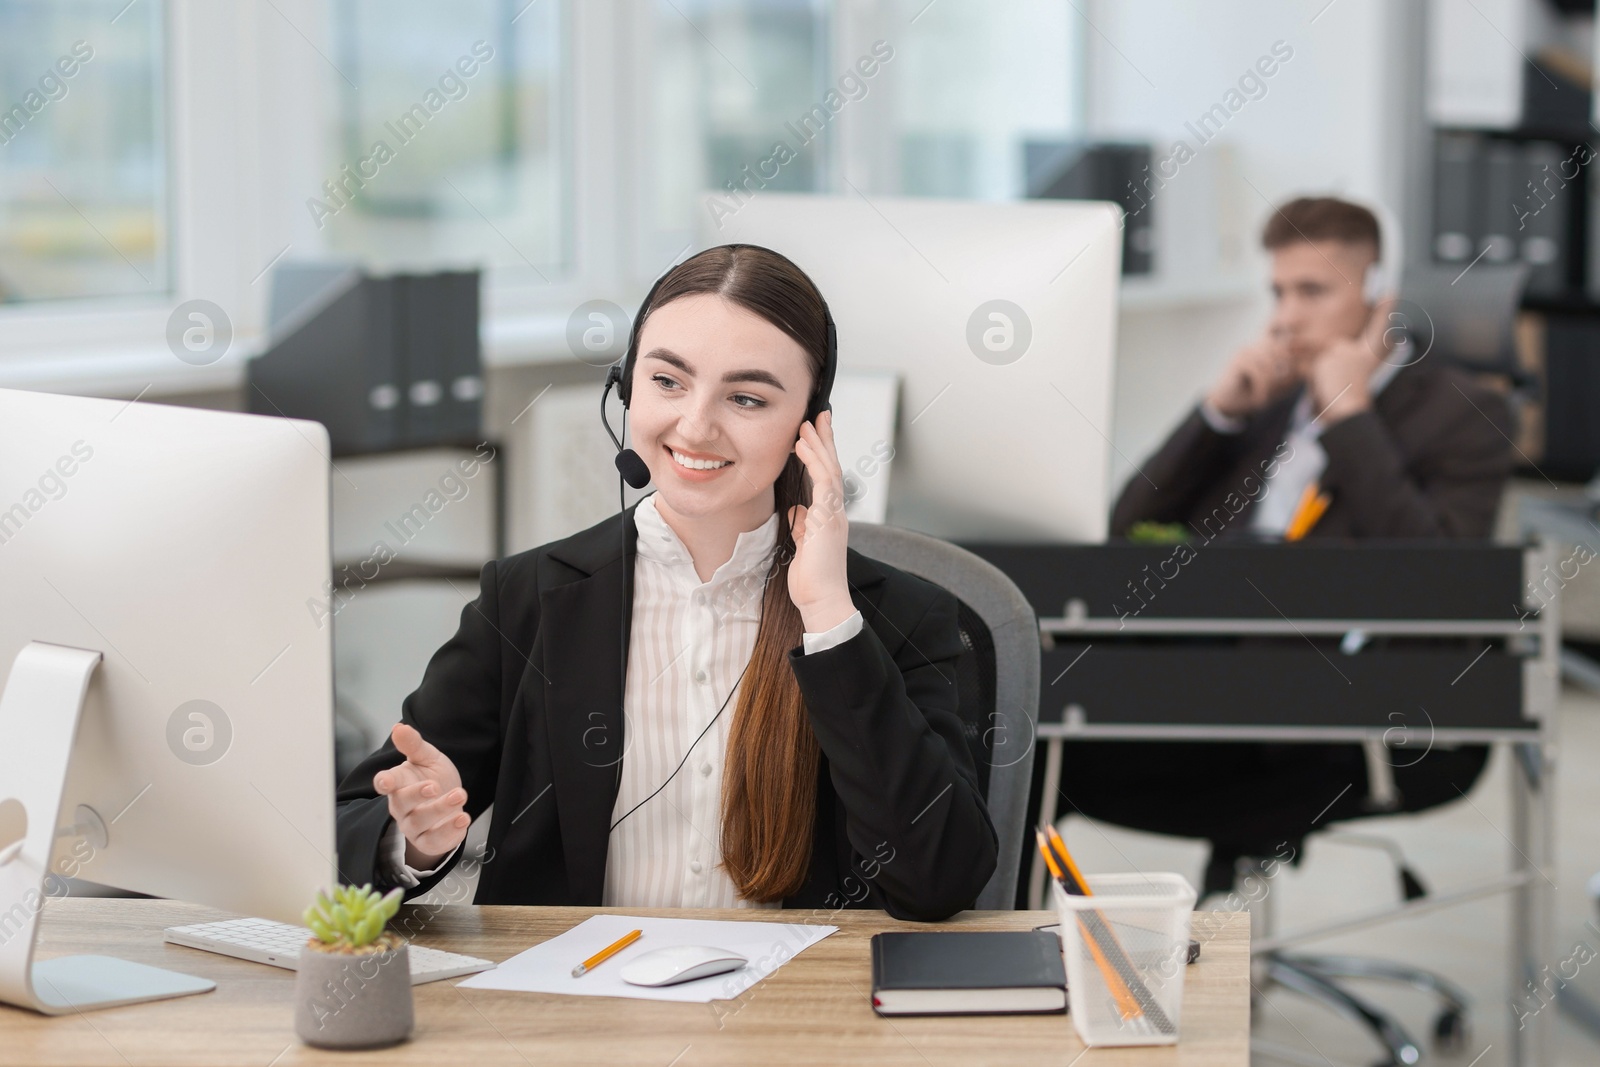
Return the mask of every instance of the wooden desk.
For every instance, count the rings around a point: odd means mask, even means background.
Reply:
[[[891,929],[1021,930],[1056,920],[1050,912],[967,912],[945,924],[900,923],[877,911],[781,912],[785,921],[830,923],[840,928],[735,1000],[693,1004],[456,989],[457,978],[415,987],[416,1029],[409,1043],[374,1052],[324,1052],[300,1044],[292,1029],[293,972],[163,943],[163,927],[229,917],[224,913],[166,900],[50,899],[44,911],[37,958],[83,953],[113,955],[206,977],[219,983],[211,993],[55,1018],[0,1005],[0,1065],[107,1064],[121,1066],[219,1064],[279,1067],[305,1063],[464,1064],[474,1067],[544,1067],[559,1064],[636,1064],[645,1067],[689,1067],[699,1064],[774,1065],[805,1064],[928,1067],[980,1064],[1020,1064],[1227,1067],[1247,1065],[1249,1037],[1249,916],[1212,914],[1196,929],[1205,949],[1186,975],[1180,1045],[1162,1048],[1092,1050],[1085,1055],[1066,1015],[878,1018],[870,1008],[869,936]],[[781,914],[743,910],[669,910],[407,905],[421,931],[416,943],[500,961],[562,932],[600,910],[660,916],[772,920]]]

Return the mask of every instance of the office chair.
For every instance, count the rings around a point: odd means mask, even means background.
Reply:
[[[1025,847],[1038,714],[1041,641],[1037,617],[1027,598],[1004,572],[967,550],[928,535],[889,525],[851,522],[849,533],[850,548],[946,589],[959,600],[958,625],[969,653],[958,660],[957,679],[965,735],[998,837],[1000,863],[973,906],[981,910],[1014,910],[1020,865],[1015,861]]]
[[[1469,1036],[1468,1017],[1470,1001],[1461,987],[1426,969],[1374,958],[1325,954],[1296,954],[1270,944],[1252,954],[1268,982],[1279,984],[1329,1008],[1369,1030],[1388,1054],[1378,1067],[1397,1067],[1419,1063],[1423,1052],[1414,1038],[1392,1015],[1338,984],[1340,979],[1380,980],[1407,985],[1436,997],[1441,1004],[1433,1022],[1433,1048],[1446,1056],[1465,1049]],[[1388,852],[1395,865],[1404,904],[1426,897],[1427,890],[1406,863],[1397,846],[1389,838],[1330,829],[1322,836]],[[1261,918],[1262,940],[1271,939],[1277,932],[1270,891],[1250,911]],[[1238,869],[1242,880],[1260,871],[1259,861],[1240,859]],[[1376,924],[1390,917],[1386,915],[1369,920]]]
[[[947,589],[958,599],[958,625],[968,653],[958,661],[957,676],[964,733],[999,840],[1000,863],[973,907],[984,910],[1014,910],[1019,868],[1014,859],[1024,853],[1039,701],[1040,640],[1037,616],[1019,589],[1002,571],[968,551],[925,534],[887,525],[851,522],[849,532],[850,548]],[[412,903],[458,903],[473,900],[478,874],[477,868],[448,887],[438,886]],[[493,806],[475,820],[466,840],[467,854],[482,854]]]
[[[1469,370],[1503,374],[1522,385],[1526,372],[1518,363],[1515,344],[1515,321],[1529,273],[1528,264],[1481,264],[1468,272],[1424,262],[1407,265],[1400,283],[1400,302],[1394,310],[1400,322],[1427,349],[1441,353],[1453,365]]]
[[[1393,316],[1425,354],[1435,353],[1449,364],[1478,378],[1491,378],[1503,383],[1513,418],[1512,440],[1520,439],[1520,429],[1529,412],[1544,405],[1540,379],[1523,365],[1517,352],[1517,319],[1530,270],[1528,263],[1482,264],[1465,274],[1452,267],[1422,263],[1407,266],[1401,282],[1401,299]]]

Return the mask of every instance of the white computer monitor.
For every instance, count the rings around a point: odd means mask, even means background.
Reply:
[[[328,435],[317,423],[154,404],[0,390],[0,767],[0,1000],[51,996],[39,981],[26,985],[39,886],[59,896],[67,877],[284,921],[296,921],[317,890],[336,881],[331,627],[324,593],[330,574]],[[57,969],[56,984],[80,980]]]
[[[703,198],[697,239],[701,248],[738,241],[767,245],[795,261],[819,284],[837,323],[841,371],[896,371],[902,381],[897,436],[889,481],[887,521],[953,540],[1098,542],[1104,539],[1108,522],[1113,372],[1121,246],[1120,209],[1110,203],[1072,201],[991,203],[915,198],[795,195],[756,191],[736,199],[724,191]],[[855,457],[840,455],[847,470]]]

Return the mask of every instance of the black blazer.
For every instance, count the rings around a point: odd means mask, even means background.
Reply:
[[[475,903],[600,906],[611,822],[626,745],[620,713],[624,637],[633,605],[624,603],[624,568],[635,564],[634,506],[573,536],[483,566],[478,599],[463,610],[457,633],[432,656],[419,688],[403,701],[401,717],[456,763],[473,818],[495,803]],[[963,735],[954,665],[964,649],[957,625],[957,600],[946,590],[851,550],[846,564],[852,599],[865,618],[861,633],[833,648],[805,656],[801,645],[788,651],[821,751],[812,859],[805,884],[782,904],[791,908],[880,907],[896,918],[936,922],[970,907],[997,867],[997,840]],[[391,816],[371,782],[375,773],[403,761],[389,740],[348,775],[338,789],[337,844],[342,879],[350,884],[377,883],[377,851]],[[443,878],[461,855],[457,857],[405,895],[422,894]]]
[[[1511,469],[1511,418],[1506,399],[1436,359],[1404,366],[1373,400],[1371,409],[1334,423],[1319,436],[1328,461],[1319,482],[1333,500],[1307,538],[1489,538],[1502,491]],[[1300,390],[1251,415],[1240,434],[1218,434],[1195,408],[1154,455],[1129,479],[1112,512],[1111,533],[1122,537],[1136,521],[1183,522],[1202,540],[1248,531],[1250,508],[1263,492],[1263,474],[1273,473]]]

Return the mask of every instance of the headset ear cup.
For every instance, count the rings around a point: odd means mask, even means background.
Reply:
[[[831,411],[831,393],[836,376],[838,359],[837,350],[837,330],[830,311],[824,299],[823,308],[826,326],[826,341],[827,349],[821,377],[815,394],[806,414],[806,419],[814,423],[823,411]]]
[[[1386,273],[1382,264],[1375,262],[1368,266],[1365,273],[1363,287],[1363,300],[1370,305],[1374,305],[1386,295],[1387,285]]]
[[[630,400],[629,391],[629,376],[626,371],[628,363],[622,362],[611,365],[604,387],[608,391],[615,389],[625,411],[629,408]]]
[[[1378,225],[1378,256],[1368,269],[1364,279],[1363,292],[1365,302],[1374,306],[1385,298],[1397,295],[1402,285],[1401,272],[1404,261],[1402,233],[1388,209],[1380,201],[1364,204],[1372,213]]]

